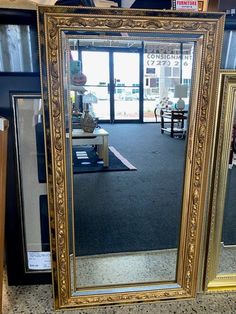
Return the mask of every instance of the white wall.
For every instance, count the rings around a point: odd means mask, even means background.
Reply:
[[[134,0],[122,0],[121,3],[121,7],[123,8],[127,8],[131,7],[131,5],[136,1]]]

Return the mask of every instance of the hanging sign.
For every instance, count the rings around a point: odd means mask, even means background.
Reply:
[[[175,0],[175,8],[176,10],[185,11],[197,11],[197,13],[199,9],[198,8],[198,0]]]

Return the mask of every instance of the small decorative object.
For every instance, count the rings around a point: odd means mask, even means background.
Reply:
[[[173,101],[170,101],[169,97],[163,97],[161,101],[160,100],[160,104],[161,108],[165,108],[167,109],[171,108],[173,103],[171,102]]]
[[[83,96],[84,111],[80,120],[81,126],[84,132],[93,133],[93,132],[97,125],[97,119],[89,112],[89,108],[92,103],[97,103],[97,99],[96,96],[91,93],[89,93],[84,95]]]
[[[163,97],[160,102],[161,107],[164,108],[168,108],[169,97]]]
[[[79,60],[73,60],[72,56],[70,54],[70,70],[71,84],[77,86],[81,86],[85,85],[87,81],[87,77],[82,73],[81,68],[81,61]]]
[[[82,128],[84,132],[90,133],[94,133],[93,132],[96,127],[96,122],[94,118],[93,118],[89,112],[89,110],[84,110],[84,112],[80,120],[81,125],[81,129]]]
[[[176,104],[175,106],[177,110],[183,110],[185,107],[185,103],[183,99],[181,99],[187,97],[187,93],[188,87],[187,85],[183,85],[179,84],[181,85],[176,85],[175,87],[175,91],[174,96],[175,98],[179,98],[179,99]]]

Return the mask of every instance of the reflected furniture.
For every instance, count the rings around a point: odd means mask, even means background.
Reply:
[[[73,129],[72,134],[72,142],[73,146],[76,145],[95,145],[97,146],[98,154],[99,158],[103,159],[104,164],[104,168],[109,166],[109,156],[108,143],[108,139],[109,133],[105,130],[102,128],[95,128],[95,130],[91,133],[85,132],[81,129]]]
[[[3,268],[4,246],[4,241],[5,219],[5,207],[6,199],[5,201],[6,195],[6,177],[7,155],[7,151],[8,129],[8,124],[9,124],[7,119],[0,117],[0,312],[1,314],[2,299],[2,295],[3,273]]]
[[[183,138],[185,137],[187,128],[186,124],[188,116],[188,111],[184,110],[174,110],[162,109],[160,110],[161,124],[161,131],[162,135],[165,132],[169,133],[171,137],[174,137],[174,135],[180,136]]]

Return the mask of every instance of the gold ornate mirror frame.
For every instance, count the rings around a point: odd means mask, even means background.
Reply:
[[[213,182],[213,191],[211,209],[209,241],[209,248],[207,256],[207,267],[205,285],[205,291],[212,291],[236,290],[236,273],[219,273],[218,270],[220,260],[221,248],[221,242],[224,213],[228,172],[228,168],[231,142],[233,125],[233,121],[236,98],[236,70],[221,70],[220,73],[219,92],[218,99],[219,117],[218,130],[218,138],[216,148],[215,168]]]
[[[188,13],[172,11],[107,9],[71,7],[54,7],[38,7],[38,24],[40,36],[40,43],[42,82],[46,136],[46,140],[48,167],[48,190],[50,214],[51,240],[55,304],[56,308],[79,307],[119,303],[146,302],[168,299],[190,298],[195,296],[198,276],[198,264],[202,234],[202,218],[207,199],[209,176],[211,165],[211,152],[214,124],[216,95],[215,91],[218,85],[218,74],[224,24],[224,14],[218,13],[207,14],[201,13]],[[183,197],[181,229],[176,280],[175,282],[151,282],[146,284],[128,285],[120,285],[117,290],[112,287],[96,287],[95,291],[82,289],[74,296],[71,292],[69,254],[68,243],[68,216],[67,199],[65,141],[62,66],[63,55],[61,49],[62,36],[68,31],[90,31],[120,33],[149,33],[154,35],[155,39],[166,34],[172,38],[176,36],[189,37],[196,43],[195,64],[195,74],[192,87],[192,98],[187,147]]]

